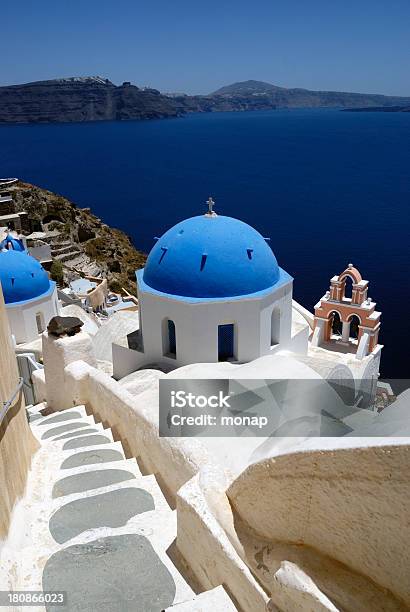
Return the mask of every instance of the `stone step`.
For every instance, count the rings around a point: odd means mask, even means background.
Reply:
[[[70,250],[71,251],[65,253],[54,255],[54,259],[59,261],[63,263],[64,262],[70,261],[72,260],[76,260],[79,256],[80,251]]]
[[[51,240],[50,245],[52,249],[54,248],[58,248],[73,245],[73,243],[69,240],[65,238],[60,236],[55,238]]]
[[[31,515],[41,517],[41,521],[37,522],[33,520],[30,529],[34,531],[30,531],[29,546],[35,531],[41,523],[48,522],[51,517],[59,510],[72,502],[98,496],[107,493],[124,489],[135,489],[142,490],[150,494],[153,500],[153,507],[146,512],[160,513],[163,520],[167,517],[173,524],[175,516],[175,511],[170,508],[154,476],[152,475],[142,476],[135,475],[134,478],[106,486],[79,492],[75,492],[67,495],[54,498],[49,498],[47,494],[31,503],[30,508]],[[136,521],[140,524],[140,520]]]
[[[127,482],[136,478],[134,471],[135,466],[120,464],[120,462],[115,462],[116,465],[109,467],[96,466],[94,470],[86,470],[70,475],[62,475],[62,477],[57,476],[52,488],[51,495],[53,499],[74,494],[79,494],[104,488],[122,482]]]
[[[94,464],[96,466],[104,465],[107,463],[106,459],[112,456],[111,462],[117,462],[114,458],[113,451],[117,455],[121,456],[121,461],[129,461],[138,465],[135,459],[126,459],[121,442],[111,440],[103,444],[86,446],[74,449],[65,449],[59,448],[53,459],[53,465],[56,475],[68,475],[76,472],[80,470],[85,470],[92,469]],[[73,464],[75,457],[77,465]],[[111,430],[104,430],[105,433]],[[90,462],[95,460],[95,464]],[[60,442],[68,442],[64,440]],[[89,455],[93,452],[93,456]]]
[[[44,506],[44,511],[50,515],[54,513],[59,508],[72,501],[100,494],[111,491],[129,487],[142,489],[150,493],[154,500],[156,510],[163,512],[173,513],[175,511],[170,508],[156,480],[155,476],[151,474],[144,476],[134,472],[133,474],[134,478],[124,481],[93,489],[89,489],[85,491],[72,493],[67,495],[46,500],[41,501]],[[127,465],[122,468],[133,473],[133,466]]]
[[[56,255],[61,255],[67,253],[74,252],[78,253],[82,251],[75,245],[71,243],[70,243],[66,245],[59,244],[61,245],[59,245],[51,248],[51,253],[52,257],[56,258],[58,256]]]
[[[26,412],[28,420],[30,424],[30,425],[37,421],[41,421],[44,417],[41,411],[46,409],[46,405],[45,403],[41,403],[39,404],[26,406]]]
[[[79,438],[87,435],[96,434],[102,434],[106,435],[109,440],[113,441],[111,430],[102,428],[104,427],[100,424],[94,424],[89,427],[83,428],[62,434],[53,439],[53,442],[58,442],[62,441],[65,442],[74,438]]]
[[[78,452],[64,458],[61,464],[63,466],[73,465],[73,463],[86,459],[93,460],[93,456],[96,460],[106,458],[112,460],[108,461],[83,465],[76,467],[69,467],[60,469],[56,474],[56,478],[64,478],[78,474],[83,474],[97,470],[108,469],[124,469],[131,472],[136,477],[142,477],[137,461],[133,458],[129,459],[125,459],[123,455],[121,444],[118,442],[100,447],[90,447],[87,451],[79,453]],[[106,453],[105,457],[100,453]]]
[[[69,420],[73,420],[73,415],[78,418],[88,417],[84,406],[76,406],[75,408],[71,408],[66,410],[57,412],[53,412],[45,416],[41,415],[42,419],[35,422],[35,426],[42,426],[49,423],[57,422],[68,422]],[[30,414],[39,414],[39,411],[35,412]],[[44,404],[38,404],[41,405],[44,407]]]
[[[61,438],[54,441],[58,442],[62,442],[61,451],[67,451],[77,450],[82,451],[87,450],[91,447],[99,446],[108,444],[114,441],[112,433],[110,429],[104,429],[101,424],[95,424],[91,427],[83,430],[77,430],[77,434],[67,438],[58,437]],[[88,433],[88,429],[96,429],[97,431],[92,433]]]
[[[93,417],[87,416],[57,423],[41,426],[40,421],[34,421],[32,428],[32,431],[39,441],[46,444],[53,441],[53,439],[63,434],[76,431],[86,428],[92,428],[96,425]]]
[[[220,586],[205,592],[201,593],[191,600],[173,605],[165,610],[164,612],[236,612],[237,609],[221,584]]]
[[[87,264],[94,268],[95,270],[95,264],[93,264],[89,258],[84,252],[79,252],[81,253],[77,253],[76,257],[74,258],[72,263],[69,265],[74,265],[75,262],[78,262],[80,264]],[[86,270],[83,270],[84,273],[86,273],[90,274],[90,272]],[[102,271],[97,272],[100,274],[101,272]]]
[[[52,244],[60,239],[61,240],[66,240],[65,236],[56,230],[52,230],[54,231],[47,232],[49,233],[41,239],[48,244],[52,245]]]
[[[138,467],[137,462],[133,459],[125,459],[124,452],[120,441],[115,443],[99,446],[95,446],[91,447],[87,450],[79,449],[75,451],[70,455],[64,458],[61,464],[60,469],[61,474],[67,475],[99,467],[112,467],[112,464],[116,464],[124,462],[128,462],[134,464]]]
[[[26,406],[26,409],[29,414],[38,414],[47,407],[46,403],[44,402],[40,402],[40,403],[33,405]]]
[[[61,247],[63,247],[71,245],[77,246],[72,242],[64,237],[63,239],[57,239],[59,238],[54,239],[51,241],[49,243],[51,250],[52,251]]]
[[[27,415],[29,423],[31,424],[41,419],[42,417],[41,413],[31,413],[29,411]]]
[[[95,530],[104,529],[105,534],[116,535],[116,530],[126,527],[128,533],[133,531],[132,519],[144,514],[144,526],[147,526],[147,513],[154,513],[156,521],[160,519],[159,514],[156,510],[153,498],[148,492],[143,489],[131,487],[122,488],[75,500],[65,504],[50,517],[49,528],[52,538],[59,544],[74,544],[76,539],[80,543],[84,542],[88,536],[95,540]]]
[[[50,505],[43,502],[31,507],[36,516],[44,517],[44,520],[33,522],[31,535],[32,541],[42,542],[52,549],[56,542],[60,544],[66,544],[70,540],[77,542],[95,538],[95,533],[86,533],[93,532],[97,529],[111,530],[124,528],[127,532],[144,532],[158,546],[160,541],[171,545],[176,525],[174,512],[169,507],[156,486],[144,476],[137,481],[129,481],[118,486],[96,491],[89,491],[85,494],[80,495],[73,495],[53,500]],[[46,534],[46,539],[41,535],[45,529],[49,529],[53,543]],[[153,537],[154,530],[157,535]]]
[[[83,612],[114,611],[129,612],[133,611],[158,612],[173,604],[190,599],[195,596],[192,590],[177,571],[164,551],[158,551],[147,536],[143,533],[134,533],[125,527],[117,529],[96,529],[80,536],[62,547],[55,544],[52,555],[47,549],[24,550],[24,565],[20,574],[23,579],[19,585],[20,590],[66,591],[68,595],[67,607],[62,608],[68,612],[79,610]],[[44,612],[44,607],[29,608],[35,612]],[[48,607],[49,612],[61,609]]]

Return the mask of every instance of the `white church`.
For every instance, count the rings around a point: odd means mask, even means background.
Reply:
[[[56,284],[49,277],[47,273],[36,259],[27,253],[21,240],[16,238],[9,234],[0,244],[0,281],[2,286],[10,328],[16,344],[25,344],[36,340],[45,329],[50,319],[58,313],[58,305]]]
[[[35,350],[41,359],[41,336],[51,318],[57,314],[79,316],[91,335],[97,360],[118,380],[155,371],[166,373],[191,364],[222,364],[237,366],[258,360],[256,377],[268,378],[276,375],[269,359],[263,368],[259,358],[277,355],[283,360],[290,357],[299,364],[293,371],[296,378],[300,369],[308,367],[322,378],[349,379],[358,392],[367,380],[367,392],[374,397],[378,378],[382,346],[378,342],[381,313],[375,310],[376,303],[367,297],[368,283],[351,263],[340,275],[331,278],[331,290],[324,294],[312,313],[292,299],[293,279],[278,263],[267,239],[249,225],[237,219],[217,214],[210,197],[207,213],[181,221],[158,238],[148,257],[145,268],[136,272],[138,309],[113,315],[101,321],[78,307],[75,312],[63,307],[58,298],[56,286],[38,261],[28,254],[22,241],[9,233],[0,245],[0,275],[11,332],[20,351]],[[352,296],[348,295],[348,282],[352,283]]]
[[[358,355],[358,337],[366,329],[359,324],[349,336],[350,322],[346,322],[344,335],[339,335],[337,327],[340,302],[349,317],[349,307],[357,315],[358,303],[340,292],[331,299],[328,292],[322,299],[328,306],[325,320],[322,312],[316,317],[292,299],[293,278],[280,266],[266,239],[252,227],[237,219],[216,214],[211,197],[206,214],[181,221],[158,238],[148,257],[145,268],[136,272],[139,307],[139,325],[136,331],[128,335],[128,346],[121,346],[114,341],[112,349],[114,377],[120,379],[138,370],[152,367],[168,371],[190,364],[226,362],[243,365],[266,355],[279,354],[294,355],[321,373],[326,369],[326,379],[333,368],[336,372],[342,365],[348,377],[355,379],[364,377],[377,380],[382,347],[376,342]],[[321,343],[313,329],[319,324],[327,326],[328,332]],[[345,292],[346,278],[358,271],[348,268],[340,282]],[[370,315],[376,304],[372,302],[368,307]],[[380,312],[376,317],[379,329]]]

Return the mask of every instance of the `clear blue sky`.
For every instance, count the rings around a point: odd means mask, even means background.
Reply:
[[[281,86],[410,95],[410,0],[178,0],[11,0],[2,3],[0,45],[0,85],[67,76],[102,75],[117,83],[130,79],[134,84],[154,86],[163,91],[184,91],[188,93],[206,93],[231,82],[250,79],[265,80]]]

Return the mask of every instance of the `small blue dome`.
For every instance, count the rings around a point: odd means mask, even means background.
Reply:
[[[51,287],[51,283],[47,274],[38,261],[26,253],[12,250],[9,250],[4,252],[0,252],[0,279],[6,304],[11,304],[36,298],[49,291]]]
[[[157,242],[150,253],[143,274],[144,283],[157,291],[178,296],[197,298],[226,298],[251,294],[268,289],[279,281],[279,268],[275,256],[263,237],[254,228],[239,220],[224,216],[210,216],[204,215],[190,218],[179,223],[166,232]]]
[[[0,250],[7,249],[15,250],[20,252],[25,251],[24,245],[21,239],[18,239],[9,234],[7,234],[6,238],[2,241],[0,243]]]

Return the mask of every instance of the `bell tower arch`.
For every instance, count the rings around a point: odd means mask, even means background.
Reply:
[[[374,351],[378,344],[381,312],[376,311],[376,304],[368,296],[368,281],[363,279],[358,269],[349,263],[347,267],[341,274],[331,277],[330,288],[315,307],[314,331],[312,345],[340,352],[348,352],[355,353],[357,359],[362,359]],[[351,295],[346,292],[347,284],[350,280],[352,288]],[[335,312],[342,326],[335,326]]]

